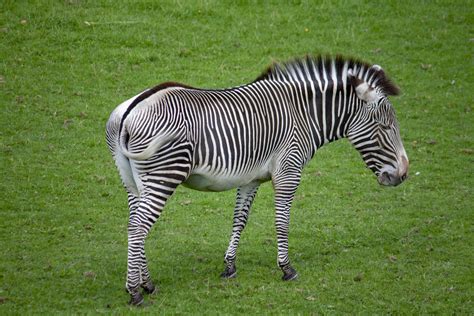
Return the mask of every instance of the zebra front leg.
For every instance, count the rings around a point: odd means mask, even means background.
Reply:
[[[225,254],[225,270],[220,276],[224,278],[232,278],[236,276],[236,267],[235,265],[236,253],[241,234],[246,225],[250,209],[260,183],[254,182],[244,186],[238,187],[234,212],[233,223],[233,227],[228,248]]]
[[[277,237],[278,256],[277,259],[279,266],[283,272],[282,280],[287,281],[296,279],[298,275],[295,269],[291,266],[288,253],[288,240],[290,216],[290,211],[293,198],[300,181],[301,173],[299,169],[287,168],[284,173],[273,176],[273,184],[275,192],[275,207],[276,211],[275,216],[275,222]]]

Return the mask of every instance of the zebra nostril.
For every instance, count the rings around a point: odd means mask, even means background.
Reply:
[[[383,171],[380,175],[378,179],[379,183],[383,185],[390,185],[392,181],[392,177],[390,176],[389,172],[385,171]]]

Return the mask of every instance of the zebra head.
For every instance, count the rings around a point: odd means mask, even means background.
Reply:
[[[348,78],[357,96],[358,110],[354,120],[350,125],[348,131],[348,138],[361,155],[368,168],[372,170],[378,178],[378,182],[382,185],[395,186],[401,183],[407,178],[409,163],[400,135],[399,126],[393,107],[388,99],[388,95],[397,95],[399,90],[386,76],[380,66],[376,65],[369,68],[348,69]]]

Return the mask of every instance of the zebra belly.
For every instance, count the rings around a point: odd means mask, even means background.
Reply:
[[[211,174],[213,173],[206,173],[198,171],[191,174],[183,184],[185,186],[189,188],[201,191],[219,192],[229,190],[253,182],[265,182],[271,179],[271,175],[269,170],[262,169],[264,170],[255,170],[254,172],[241,175],[231,175],[223,173]]]

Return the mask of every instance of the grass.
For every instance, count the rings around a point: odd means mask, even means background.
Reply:
[[[290,4],[256,4],[244,2],[184,1],[69,1],[3,1],[0,5],[0,167],[0,314],[127,313],[201,314],[473,314],[473,139],[473,1],[445,1],[323,2],[294,1]],[[272,188],[266,183],[259,192],[238,253],[239,278],[228,281],[218,279],[231,227],[234,192],[211,194],[180,188],[146,241],[151,273],[160,286],[161,293],[147,299],[150,305],[136,310],[125,305],[128,295],[123,291],[126,271],[126,197],[104,141],[104,126],[110,112],[119,103],[147,87],[169,79],[201,87],[228,87],[252,81],[273,59],[283,60],[308,53],[342,53],[382,65],[403,90],[402,96],[393,99],[411,166],[411,179],[397,188],[381,188],[346,140],[323,147],[306,169],[293,207],[290,240],[290,253],[301,278],[296,282],[282,283],[277,265]]]

